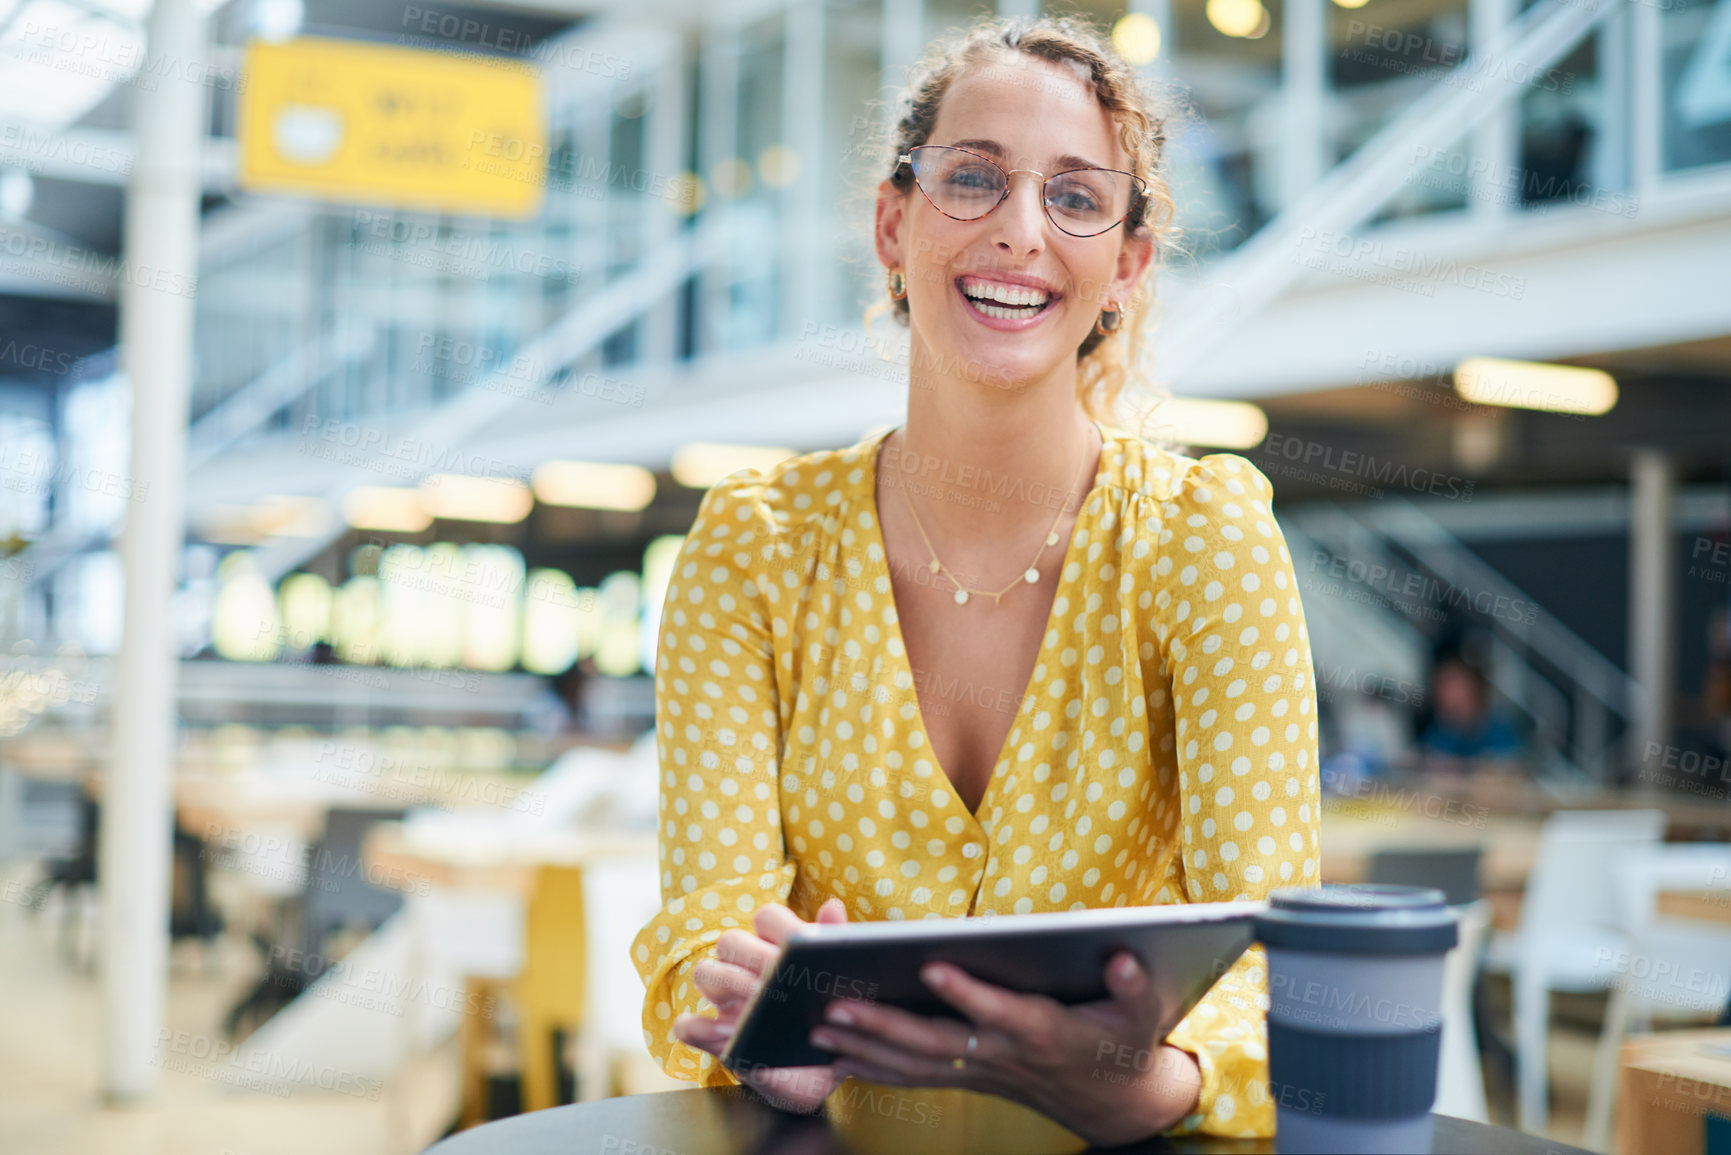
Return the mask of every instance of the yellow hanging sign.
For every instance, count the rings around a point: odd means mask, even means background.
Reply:
[[[307,36],[282,43],[252,42],[248,47],[238,109],[239,183],[246,190],[490,217],[532,218],[542,206],[547,169],[546,129],[539,72],[528,62]]]

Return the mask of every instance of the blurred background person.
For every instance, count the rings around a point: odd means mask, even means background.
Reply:
[[[1459,650],[1444,650],[1438,653],[1430,675],[1429,707],[1422,722],[1418,741],[1425,769],[1463,774],[1480,769],[1504,769],[1513,767],[1523,752],[1523,743],[1512,722],[1493,704],[1489,683],[1482,669]]]

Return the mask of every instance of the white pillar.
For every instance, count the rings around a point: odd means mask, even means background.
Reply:
[[[576,267],[583,270],[583,281],[594,290],[601,290],[607,283],[610,258],[620,239],[610,227],[608,201],[602,198],[576,197],[572,215]],[[578,115],[573,126],[575,144],[587,163],[591,163],[602,173],[612,173],[613,97],[609,95]],[[603,370],[604,349],[599,345],[570,367],[574,373]],[[525,343],[533,338],[533,333],[523,332],[520,337]]]
[[[1631,186],[1638,200],[1648,200],[1654,195],[1663,164],[1662,146],[1664,130],[1663,83],[1661,56],[1663,49],[1662,13],[1657,3],[1636,3],[1630,9],[1629,99]]]
[[[894,116],[893,99],[907,86],[909,69],[922,53],[926,45],[924,0],[883,0],[881,38],[881,76],[889,116]]]
[[[714,179],[722,162],[736,157],[738,146],[738,119],[741,27],[725,7],[716,7],[701,28],[700,106],[698,111],[699,159],[709,190],[703,216],[731,214],[731,197],[723,196]],[[732,270],[724,252],[699,274],[697,354],[708,354],[725,349],[725,326],[730,307]]]
[[[1285,24],[1282,43],[1282,127],[1281,208],[1289,207],[1316,185],[1330,166],[1325,135],[1326,65],[1326,21],[1325,0],[1287,0],[1283,11]]]
[[[785,13],[782,113],[782,141],[797,157],[797,180],[783,193],[788,225],[782,236],[782,336],[796,336],[804,323],[826,321],[831,315],[825,289],[833,281],[825,274],[834,261],[823,225],[824,100],[825,25],[823,0],[790,0]]]
[[[1494,218],[1518,205],[1520,183],[1526,179],[1519,167],[1519,98],[1511,98],[1493,110],[1470,137],[1471,174],[1468,194],[1470,211],[1484,218]],[[1519,0],[1469,0],[1469,33],[1471,60],[1475,67],[1490,55],[1517,13]]]
[[[650,171],[662,177],[662,184],[670,186],[673,176],[685,169],[687,67],[682,37],[670,36],[666,55],[657,68],[655,82],[646,86],[643,94],[648,103],[645,147]],[[648,311],[640,322],[640,352],[643,361],[656,364],[671,364],[676,358],[678,335],[676,321],[684,294],[674,290]],[[649,195],[646,199],[646,252],[654,252],[677,232],[682,219],[678,206],[663,196]]]
[[[158,1033],[163,1023],[167,980],[173,760],[176,742],[176,653],[168,606],[177,581],[183,539],[185,446],[191,366],[201,182],[200,165],[205,129],[204,87],[175,68],[161,68],[154,86],[139,86],[132,92],[136,157],[127,196],[120,318],[122,362],[132,393],[130,469],[135,493],[124,528],[125,614],[110,724],[111,751],[102,809],[99,862],[102,911],[103,1085],[105,1097],[118,1103],[149,1097],[158,1085]],[[156,0],[148,22],[148,61],[207,59],[203,22],[192,0]]]
[[[1630,674],[1636,684],[1635,732],[1627,761],[1638,762],[1654,744],[1662,746],[1669,741],[1674,698],[1676,613],[1675,502],[1676,475],[1674,464],[1660,449],[1637,449],[1631,463],[1631,499],[1629,636]]]
[[[1612,11],[1600,26],[1598,37],[1599,86],[1602,93],[1598,146],[1590,152],[1591,166],[1589,180],[1597,189],[1627,191],[1632,185],[1630,178],[1633,123],[1630,116],[1632,81],[1631,57],[1633,4],[1625,4]]]

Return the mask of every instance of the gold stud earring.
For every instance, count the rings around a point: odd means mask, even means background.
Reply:
[[[1102,311],[1097,319],[1095,329],[1097,333],[1103,337],[1108,337],[1112,335],[1120,328],[1122,321],[1122,306],[1115,300],[1111,300],[1106,310]]]
[[[906,298],[907,292],[905,275],[899,270],[890,270],[887,275],[887,291],[891,299],[899,301]]]

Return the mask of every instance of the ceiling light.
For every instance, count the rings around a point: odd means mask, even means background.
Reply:
[[[1267,415],[1257,406],[1247,402],[1178,397],[1172,397],[1162,402],[1150,415],[1148,426],[1157,434],[1179,445],[1241,450],[1253,448],[1262,442],[1268,431]]]
[[[669,181],[666,196],[680,214],[689,216],[698,212],[706,204],[707,194],[707,185],[701,176],[693,172],[683,172]]]
[[[565,461],[549,461],[536,468],[532,478],[534,496],[548,505],[622,511],[642,510],[655,498],[656,484],[653,473],[636,465]]]
[[[254,522],[255,510],[251,506],[215,505],[204,509],[192,517],[192,525],[196,535],[204,541],[220,544],[245,546],[258,544],[265,537]]]
[[[1255,32],[1265,14],[1260,0],[1207,0],[1205,11],[1208,20],[1217,30],[1226,35],[1236,37],[1246,37]]]
[[[753,177],[751,166],[737,157],[727,157],[719,160],[711,166],[709,174],[711,184],[719,195],[725,198],[743,197],[749,191]]]
[[[1459,363],[1454,373],[1455,391],[1465,400],[1478,404],[1587,415],[1601,415],[1616,405],[1619,390],[1612,376],[1598,369],[1473,356]]]
[[[351,528],[410,533],[420,532],[431,524],[432,517],[418,490],[406,488],[362,486],[352,490],[344,497],[344,517]]]
[[[1151,15],[1143,12],[1131,12],[1120,18],[1113,27],[1111,37],[1113,45],[1123,59],[1133,66],[1142,66],[1153,62],[1158,56],[1162,40],[1160,27]]]
[[[420,493],[430,512],[437,518],[507,524],[523,521],[534,504],[529,486],[515,479],[482,477],[452,474],[436,474],[421,482]]]
[[[771,188],[787,188],[797,181],[800,171],[800,160],[798,152],[786,145],[777,144],[766,147],[760,154],[758,160],[758,173],[761,180]]]
[[[701,442],[694,442],[686,445],[676,452],[671,463],[671,471],[676,480],[689,487],[707,489],[722,479],[743,469],[767,470],[796,453],[792,448]]]
[[[252,526],[263,536],[283,536],[309,538],[321,536],[328,530],[331,512],[329,506],[318,498],[299,496],[269,496],[262,499],[251,511]]]

